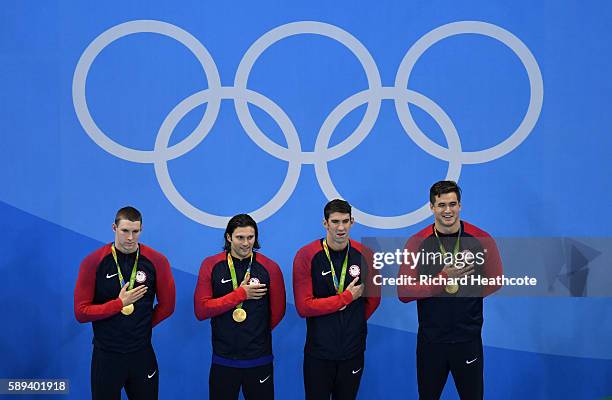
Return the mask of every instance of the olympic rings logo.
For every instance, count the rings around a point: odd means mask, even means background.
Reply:
[[[446,178],[458,181],[463,164],[478,164],[494,160],[508,154],[524,141],[534,127],[539,117],[543,101],[543,81],[537,61],[524,43],[511,33],[496,25],[478,21],[461,21],[440,26],[421,37],[408,51],[401,62],[396,75],[395,86],[383,87],[376,63],[364,45],[349,33],[334,25],[313,21],[292,22],[275,28],[258,38],[246,52],[237,69],[233,86],[222,86],[217,68],[207,49],[194,36],[174,25],[156,20],[136,20],[117,25],[104,32],[91,42],[80,57],[73,78],[72,95],[76,114],[83,128],[93,141],[110,154],[128,161],[153,164],[160,187],[171,204],[188,218],[207,226],[224,228],[230,217],[210,214],[193,206],[178,192],[169,174],[167,162],[183,155],[195,148],[209,133],[217,118],[223,98],[233,100],[237,116],[246,133],[256,145],[274,157],[288,162],[287,174],[278,192],[262,207],[250,213],[257,221],[265,220],[281,208],[292,194],[297,184],[302,164],[313,164],[319,184],[328,199],[343,198],[330,179],[327,163],[349,153],[364,140],[375,124],[383,100],[393,100],[402,126],[409,137],[425,152],[449,163]],[[138,33],[154,33],[173,38],[188,48],[200,63],[207,78],[208,88],[183,99],[168,115],[158,131],[153,150],[139,150],[126,147],[112,140],[97,126],[88,109],[85,91],[87,76],[94,60],[106,46],[123,37]],[[419,57],[434,44],[446,38],[461,34],[479,34],[495,39],[510,48],[521,61],[527,73],[530,87],[529,105],[522,121],[506,140],[488,149],[468,152],[462,150],[458,132],[448,116],[435,102],[423,95],[407,88],[411,72]],[[247,88],[250,71],[257,60],[266,49],[283,39],[299,34],[312,34],[324,36],[337,41],[348,48],[363,66],[369,87],[353,95],[341,102],[327,117],[320,128],[313,152],[302,151],[298,132],[287,114],[269,98]],[[397,229],[418,223],[430,216],[429,205],[425,205],[411,212],[395,216],[380,216],[369,214],[353,206],[353,213],[357,222],[370,227],[385,229]],[[416,124],[406,103],[413,104],[429,114],[441,128],[449,148],[444,148],[427,137]],[[287,144],[286,148],[270,140],[258,127],[249,111],[248,103],[256,106],[271,116],[281,129]],[[170,137],[176,126],[187,113],[206,102],[207,108],[197,128],[179,143],[169,146]],[[344,117],[356,108],[367,103],[366,112],[355,130],[342,142],[330,148],[329,143],[334,130]]]

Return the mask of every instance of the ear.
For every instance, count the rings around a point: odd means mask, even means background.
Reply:
[[[328,227],[328,223],[326,219],[324,218],[323,222],[323,226],[327,229]]]
[[[226,235],[226,240],[231,243],[231,237],[229,233],[227,234]]]
[[[353,216],[351,216],[350,223],[352,226],[354,224],[355,220]]]
[[[117,226],[114,222],[112,225],[112,229],[114,233],[115,232],[116,234],[117,230]]]
[[[429,206],[431,211],[434,212],[434,206],[430,201]]]

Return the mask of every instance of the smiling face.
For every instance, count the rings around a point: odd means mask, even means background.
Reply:
[[[141,231],[141,221],[131,221],[124,219],[120,219],[118,224],[113,224],[112,227],[115,234],[115,247],[123,253],[128,254],[137,251],[139,238]]]
[[[334,250],[342,250],[347,246],[349,239],[349,233],[354,221],[353,217],[348,213],[333,212],[329,216],[323,223],[326,230],[326,240],[330,248]]]
[[[457,195],[454,191],[436,196],[434,204],[430,204],[430,208],[434,215],[435,227],[439,232],[448,234],[458,232],[460,225],[460,217],[461,205],[457,198]]]
[[[230,244],[230,250],[232,257],[236,257],[240,259],[243,259],[250,256],[252,252],[256,239],[255,230],[252,226],[248,226],[244,227],[239,227],[235,228],[231,235],[227,234],[226,237],[227,240]]]

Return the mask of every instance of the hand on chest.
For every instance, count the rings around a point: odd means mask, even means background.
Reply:
[[[217,266],[214,270],[212,276],[213,297],[217,298],[225,295],[231,292],[243,283],[248,267],[247,265],[234,265],[235,275],[235,281],[227,264],[223,263]],[[265,284],[267,288],[270,283],[269,275],[264,267],[263,267],[257,263],[253,263],[250,268],[249,273],[249,278],[246,284]]]
[[[155,269],[151,263],[141,257],[134,269],[134,259],[129,263],[123,263],[119,262],[119,268],[112,258],[106,260],[101,264],[97,273],[96,286],[96,292],[98,297],[102,297],[106,299],[111,299],[116,297],[124,284],[129,284],[133,287],[144,285],[148,287],[146,297],[150,297],[155,295]]]
[[[345,252],[331,253],[329,257],[323,252],[317,254],[313,260],[312,269],[312,273],[313,291],[317,297],[334,295],[340,290],[344,289],[356,278],[358,279],[357,284],[361,283],[364,273],[362,266],[362,259],[359,254],[351,251],[347,257]]]

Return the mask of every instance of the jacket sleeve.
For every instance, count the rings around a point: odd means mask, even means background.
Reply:
[[[270,280],[269,294],[270,308],[270,328],[273,329],[278,325],[285,315],[286,307],[286,294],[283,275],[279,266],[274,261],[265,266],[269,274]]]
[[[160,259],[155,261],[156,275],[156,289],[157,303],[154,307],[152,321],[152,326],[154,327],[173,313],[175,309],[176,297],[176,293],[174,280],[168,260],[164,257],[160,255]]]
[[[444,287],[443,285],[433,285],[421,284],[419,280],[418,268],[419,264],[401,263],[399,269],[398,278],[403,279],[405,283],[410,279],[412,279],[412,284],[397,285],[398,297],[404,303],[423,298],[433,297],[441,293]],[[423,238],[415,235],[409,239],[405,247],[410,253],[417,253],[420,249]],[[445,272],[440,272],[437,276],[445,279],[449,278]]]
[[[294,299],[298,314],[302,317],[314,317],[329,314],[337,311],[352,302],[352,295],[350,291],[346,290],[340,294],[335,295],[325,298],[315,298],[313,295],[311,271],[311,264],[312,257],[302,250],[300,250],[294,259],[293,268],[293,279]]]
[[[378,271],[373,268],[373,255],[370,249],[364,247],[362,251],[363,259],[367,266],[368,274],[367,282],[362,282],[366,285],[364,293],[365,307],[365,319],[368,320],[379,306],[381,301],[381,287],[375,284],[374,278],[378,275]]]
[[[203,261],[200,269],[197,283],[194,295],[194,310],[197,320],[203,320],[220,315],[232,309],[248,298],[246,292],[241,286],[226,295],[218,298],[213,298],[212,283],[211,279],[214,263],[209,257]]]
[[[81,263],[74,292],[74,311],[77,321],[84,323],[98,320],[108,318],[120,312],[123,307],[122,301],[118,298],[109,301],[103,304],[92,304],[95,292],[96,278],[96,274],[98,266],[102,259],[100,252],[95,252],[85,258]]]
[[[484,268],[484,273],[487,278],[496,278],[502,276],[503,272],[503,268],[501,259],[495,240],[490,236],[488,235],[480,240],[483,245],[483,248],[487,250]],[[501,285],[487,285],[482,292],[483,297],[490,295],[501,288]]]

